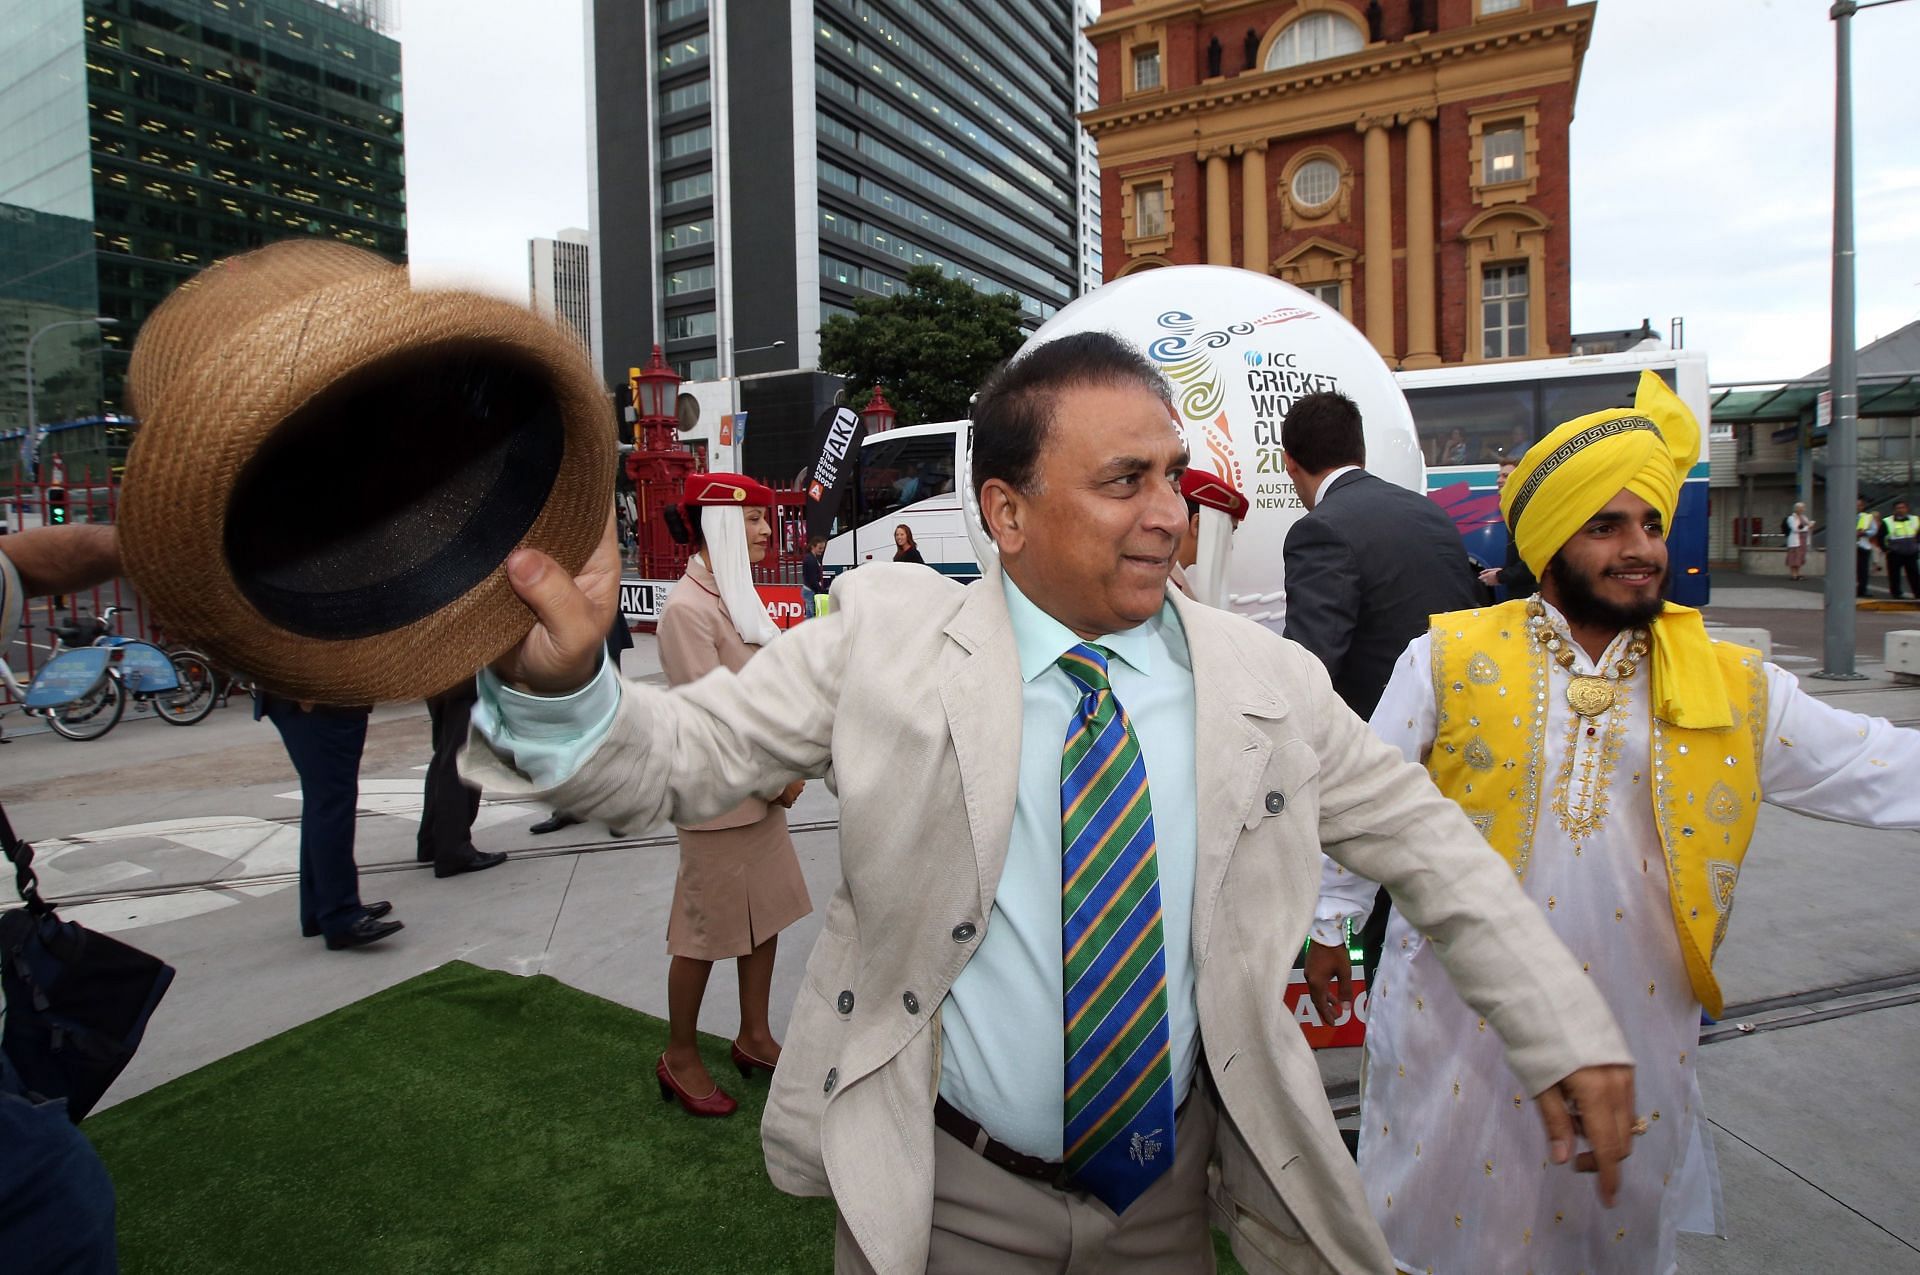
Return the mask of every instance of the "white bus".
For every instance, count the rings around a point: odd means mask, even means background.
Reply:
[[[1701,428],[1702,454],[1684,484],[1669,539],[1673,601],[1698,607],[1708,599],[1709,392],[1704,353],[1655,347],[1601,355],[1455,366],[1394,374],[1413,415],[1426,466],[1427,492],[1452,514],[1472,557],[1495,567],[1505,562],[1507,537],[1497,509],[1496,479],[1499,462],[1518,454],[1561,423],[1602,409],[1632,406],[1641,371],[1654,370],[1695,413]]]

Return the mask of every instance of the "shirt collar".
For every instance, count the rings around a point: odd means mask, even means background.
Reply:
[[[1030,682],[1054,666],[1061,655],[1084,640],[1025,596],[1007,573],[1001,572],[1001,581],[1019,658],[1023,682]],[[1151,676],[1153,639],[1170,611],[1166,602],[1152,619],[1121,633],[1104,635],[1093,640],[1144,676]]]
[[[1356,465],[1344,465],[1333,470],[1320,482],[1315,495],[1315,503],[1316,507],[1324,500],[1331,485],[1346,473],[1359,471],[1363,467]]]

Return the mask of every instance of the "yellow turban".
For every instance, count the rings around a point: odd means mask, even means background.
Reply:
[[[1625,489],[1641,497],[1661,513],[1663,527],[1670,531],[1682,483],[1698,457],[1701,439],[1698,422],[1683,401],[1652,371],[1642,371],[1633,407],[1597,412],[1560,425],[1526,452],[1502,491],[1501,509],[1520,556],[1536,576],[1545,578],[1547,564],[1582,526]],[[1653,685],[1655,714],[1676,726],[1703,729],[1725,728],[1732,720],[1702,620],[1696,611],[1668,602],[1653,626]]]

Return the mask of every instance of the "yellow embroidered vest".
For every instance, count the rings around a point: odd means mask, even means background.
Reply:
[[[1437,729],[1427,766],[1440,790],[1458,803],[1489,843],[1525,878],[1542,801],[1544,741],[1552,683],[1545,650],[1529,636],[1524,600],[1433,617],[1431,635]],[[1677,935],[1696,997],[1715,1018],[1724,1008],[1711,966],[1731,913],[1735,886],[1760,805],[1759,762],[1767,716],[1767,689],[1761,658],[1750,649],[1718,642],[1713,644],[1734,724],[1725,730],[1683,730],[1654,717],[1649,768]]]

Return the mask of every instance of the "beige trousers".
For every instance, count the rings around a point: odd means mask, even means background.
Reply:
[[[1215,1264],[1208,1219],[1208,1174],[1218,1113],[1203,1077],[1198,1077],[1176,1125],[1174,1165],[1119,1217],[1088,1194],[1064,1190],[1001,1170],[943,1131],[936,1131],[933,1220],[928,1275],[1093,1275],[1213,1275]],[[842,1219],[836,1224],[835,1275],[874,1275]]]

